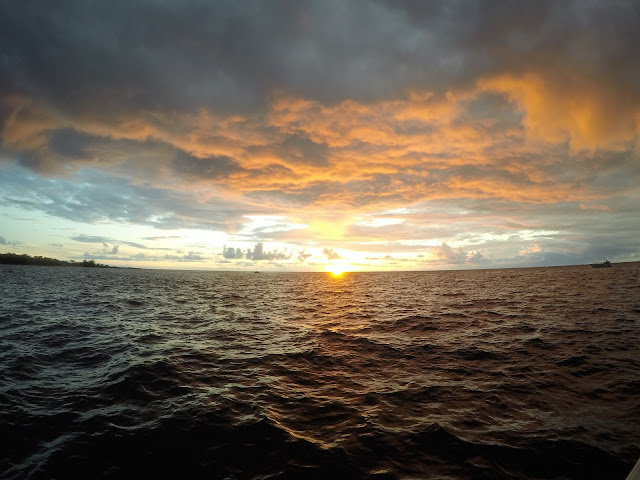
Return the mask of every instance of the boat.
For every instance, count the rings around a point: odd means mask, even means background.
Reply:
[[[640,480],[640,459],[639,459],[632,470],[629,474],[626,480]]]
[[[600,263],[593,263],[592,262],[591,267],[596,268],[604,268],[611,267],[611,264],[609,260],[607,258],[604,262]]]

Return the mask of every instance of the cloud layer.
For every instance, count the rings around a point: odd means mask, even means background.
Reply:
[[[640,201],[640,92],[638,55],[640,7],[636,2],[425,2],[364,0],[350,3],[331,1],[110,2],[108,7],[81,2],[3,2],[0,8],[0,209],[34,212],[87,225],[75,235],[74,242],[99,222],[156,228],[159,242],[179,241],[173,229],[198,229],[227,235],[207,261],[309,263],[337,261],[339,256],[364,266],[487,265],[588,261],[594,256],[617,256],[629,260],[640,254],[637,206]],[[146,256],[143,239],[133,237],[119,242],[105,241],[113,255],[126,246]]]

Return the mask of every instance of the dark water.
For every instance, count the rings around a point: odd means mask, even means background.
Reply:
[[[328,274],[191,272],[0,266],[0,476],[4,478],[273,478],[624,479],[640,454],[640,262],[599,269],[581,267],[417,273],[356,273],[334,278]]]

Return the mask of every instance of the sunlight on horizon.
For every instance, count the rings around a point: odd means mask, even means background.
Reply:
[[[344,273],[348,271],[350,265],[345,263],[339,263],[335,264],[331,264],[326,266],[326,271],[330,273],[335,277],[339,277],[340,276]]]
[[[296,27],[283,29],[278,6],[256,10],[251,2],[158,2],[152,19],[133,7],[128,42],[113,45],[111,32],[124,28],[118,19],[82,2],[44,2],[35,10],[22,1],[1,8],[0,24],[15,34],[1,46],[0,119],[0,252],[141,268],[192,270],[331,271],[335,263],[346,262],[340,271],[468,269],[586,264],[605,260],[636,262],[640,255],[637,207],[640,202],[640,90],[633,81],[640,67],[636,46],[637,2],[574,1],[571,8],[534,9],[523,13],[521,6],[482,0],[482,16],[473,8],[449,8],[446,0],[431,1],[428,14],[414,2],[363,1],[348,8],[320,0],[282,7]],[[67,59],[61,69],[55,58],[30,51],[64,51]],[[216,34],[211,34],[209,22],[186,22],[186,18],[216,18]],[[100,75],[87,60],[100,51]],[[62,35],[40,35],[30,27],[37,24],[46,32],[69,32]],[[237,52],[210,62],[210,52]],[[272,61],[256,62],[253,53],[259,51]],[[82,35],[85,24],[98,33]],[[436,58],[436,70],[426,67]]]

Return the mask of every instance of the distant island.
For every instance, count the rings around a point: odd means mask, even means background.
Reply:
[[[25,254],[5,253],[0,255],[0,264],[21,265],[55,266],[87,267],[94,268],[118,268],[118,267],[97,263],[93,260],[84,260],[80,262],[60,260],[52,258],[40,256],[32,256]]]

